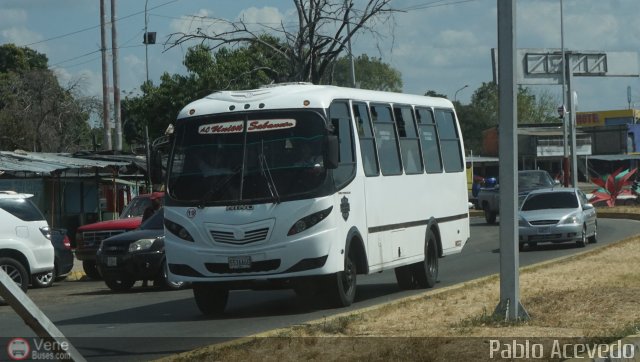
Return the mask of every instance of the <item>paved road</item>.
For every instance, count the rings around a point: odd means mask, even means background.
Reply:
[[[100,281],[59,282],[49,289],[31,289],[28,294],[56,325],[74,344],[87,359],[99,361],[124,360],[147,360],[187,350],[210,343],[253,334],[279,327],[301,324],[333,314],[381,303],[425,291],[399,291],[392,271],[358,278],[359,286],[356,303],[348,309],[324,309],[307,305],[291,291],[233,291],[231,295],[225,317],[220,319],[203,318],[195,305],[190,290],[162,291],[137,286],[129,293],[114,294]],[[483,219],[473,218],[472,223],[472,237],[461,254],[441,259],[439,283],[435,289],[499,272],[499,252],[498,227],[484,224]],[[640,222],[625,220],[599,219],[599,243],[588,245],[586,249],[596,248],[635,234],[640,230]],[[5,349],[6,341],[13,337],[33,337],[32,333],[9,307],[0,307],[0,360],[6,359]],[[570,244],[538,246],[535,250],[520,253],[521,266],[527,265],[585,250]]]

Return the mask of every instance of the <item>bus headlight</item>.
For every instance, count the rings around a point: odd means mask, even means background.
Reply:
[[[164,221],[165,227],[173,234],[184,240],[192,242],[194,242],[193,238],[185,228],[180,225],[165,218]]]
[[[327,209],[320,211],[304,217],[295,222],[288,232],[288,236],[294,235],[310,228],[318,223],[324,219],[329,215],[332,210],[333,206],[332,206]]]

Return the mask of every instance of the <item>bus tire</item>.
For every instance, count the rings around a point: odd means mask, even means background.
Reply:
[[[331,306],[340,307],[346,307],[351,305],[355,298],[357,282],[357,275],[356,264],[348,249],[347,251],[346,249],[344,261],[344,270],[328,276],[326,282],[326,289],[328,300]]]
[[[193,286],[193,292],[195,301],[200,311],[207,316],[214,316],[223,314],[227,304],[229,293],[228,289],[212,283],[195,283]]]
[[[410,266],[404,265],[406,266],[397,267],[394,269],[397,282],[401,290],[410,290],[415,288],[417,284],[414,275],[413,270]]]
[[[437,281],[439,265],[438,262],[438,252],[437,241],[435,236],[431,229],[429,229],[427,235],[425,246],[425,257],[424,261],[413,265],[413,273],[418,287],[423,288],[430,288],[434,287]]]

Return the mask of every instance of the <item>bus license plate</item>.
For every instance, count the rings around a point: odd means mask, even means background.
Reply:
[[[229,269],[248,269],[251,267],[252,259],[251,261],[251,256],[237,256],[235,257],[229,257],[228,260]]]
[[[117,266],[117,257],[107,257],[107,266],[109,267],[113,267]]]
[[[541,227],[537,229],[537,233],[540,234],[549,234],[550,232],[550,227]]]

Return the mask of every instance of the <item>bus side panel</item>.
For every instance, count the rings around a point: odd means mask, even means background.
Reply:
[[[399,265],[398,261],[404,258],[415,262],[417,256],[423,257],[424,251],[424,237],[428,220],[433,217],[437,220],[444,220],[443,226],[442,243],[445,253],[460,251],[469,234],[468,225],[468,205],[464,172],[450,173],[368,177],[365,181],[367,204],[367,218],[369,229],[374,231],[369,237],[369,245],[380,243],[382,265],[392,266]],[[457,221],[449,221],[455,214],[463,219]],[[458,240],[462,240],[459,247],[454,246]]]
[[[366,204],[364,188],[364,178],[359,175],[343,189],[338,192],[334,195],[334,206],[336,234],[336,238],[332,252],[341,251],[346,244],[349,231],[354,227],[359,231],[360,235],[363,239],[361,241],[365,250],[365,258],[369,259],[369,255],[368,246],[366,242],[367,234],[367,223]],[[344,268],[342,254],[340,254],[340,258],[335,258],[340,265],[335,267],[340,271]]]

